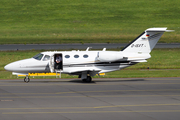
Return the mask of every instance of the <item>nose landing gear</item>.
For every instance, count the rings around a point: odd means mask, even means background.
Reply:
[[[29,81],[30,83],[30,79],[27,74],[25,78],[24,77],[24,82],[28,83]]]

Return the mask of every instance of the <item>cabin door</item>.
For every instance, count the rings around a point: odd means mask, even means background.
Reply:
[[[50,71],[51,73],[55,72],[54,67],[54,56],[53,54],[50,58],[49,65]]]
[[[55,54],[54,55],[54,69],[57,70],[63,70],[63,57],[61,53],[57,53]]]

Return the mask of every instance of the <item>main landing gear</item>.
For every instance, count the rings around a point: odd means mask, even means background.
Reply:
[[[92,80],[91,76],[87,76],[87,78],[86,79],[82,79],[83,82],[90,83]]]
[[[26,83],[30,82],[30,78],[26,75],[25,79],[24,77],[24,82],[26,82]]]
[[[81,78],[82,81],[88,83],[90,83],[92,80],[91,75],[89,73],[83,72],[85,73],[80,74],[78,78]]]

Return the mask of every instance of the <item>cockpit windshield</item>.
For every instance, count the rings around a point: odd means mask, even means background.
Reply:
[[[33,58],[37,60],[41,60],[43,56],[44,55],[40,53],[36,55],[33,57]]]
[[[43,61],[47,61],[51,58],[50,57],[49,55],[45,55],[43,59]]]

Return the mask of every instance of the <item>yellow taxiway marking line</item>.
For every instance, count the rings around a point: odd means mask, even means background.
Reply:
[[[150,90],[107,90],[93,91],[81,91],[67,92],[63,92],[49,93],[0,93],[0,95],[10,95],[14,94],[19,95],[24,95],[22,94],[27,95],[36,95],[40,94],[44,95],[48,94],[46,95],[50,94],[50,95],[54,94],[52,95],[62,94],[66,94],[81,93],[94,93],[109,92],[147,92],[162,91],[180,91],[180,89],[152,89]]]
[[[179,106],[180,104],[140,104],[136,105],[122,105],[108,106],[104,106],[94,107],[97,108],[106,108],[119,107],[142,107],[155,106]]]
[[[77,114],[88,113],[92,113],[96,114],[101,113],[136,113],[134,112],[138,113],[142,113],[146,112],[147,114],[147,112],[151,113],[155,113],[159,112],[164,113],[169,112],[167,113],[171,112],[175,113],[173,112],[180,112],[180,110],[143,110],[141,111],[77,111],[63,112],[4,112],[1,114]]]
[[[94,109],[105,108],[109,108],[124,107],[141,107],[156,106],[180,106],[180,104],[138,104],[136,105],[121,105],[107,106],[103,106],[89,107],[51,107],[37,108],[0,108],[0,110],[49,110],[64,109]]]
[[[106,96],[108,95],[103,96],[97,95],[98,96],[85,95],[87,96],[83,95],[85,96],[81,95],[83,96],[24,96],[10,97],[12,96],[8,97],[0,97],[0,99],[9,99],[24,98],[37,98],[35,99],[42,98],[71,98],[80,97],[78,98],[83,97],[89,97],[100,98],[101,96],[101,98],[105,97],[103,98],[108,97],[179,97],[180,95],[110,95]]]

